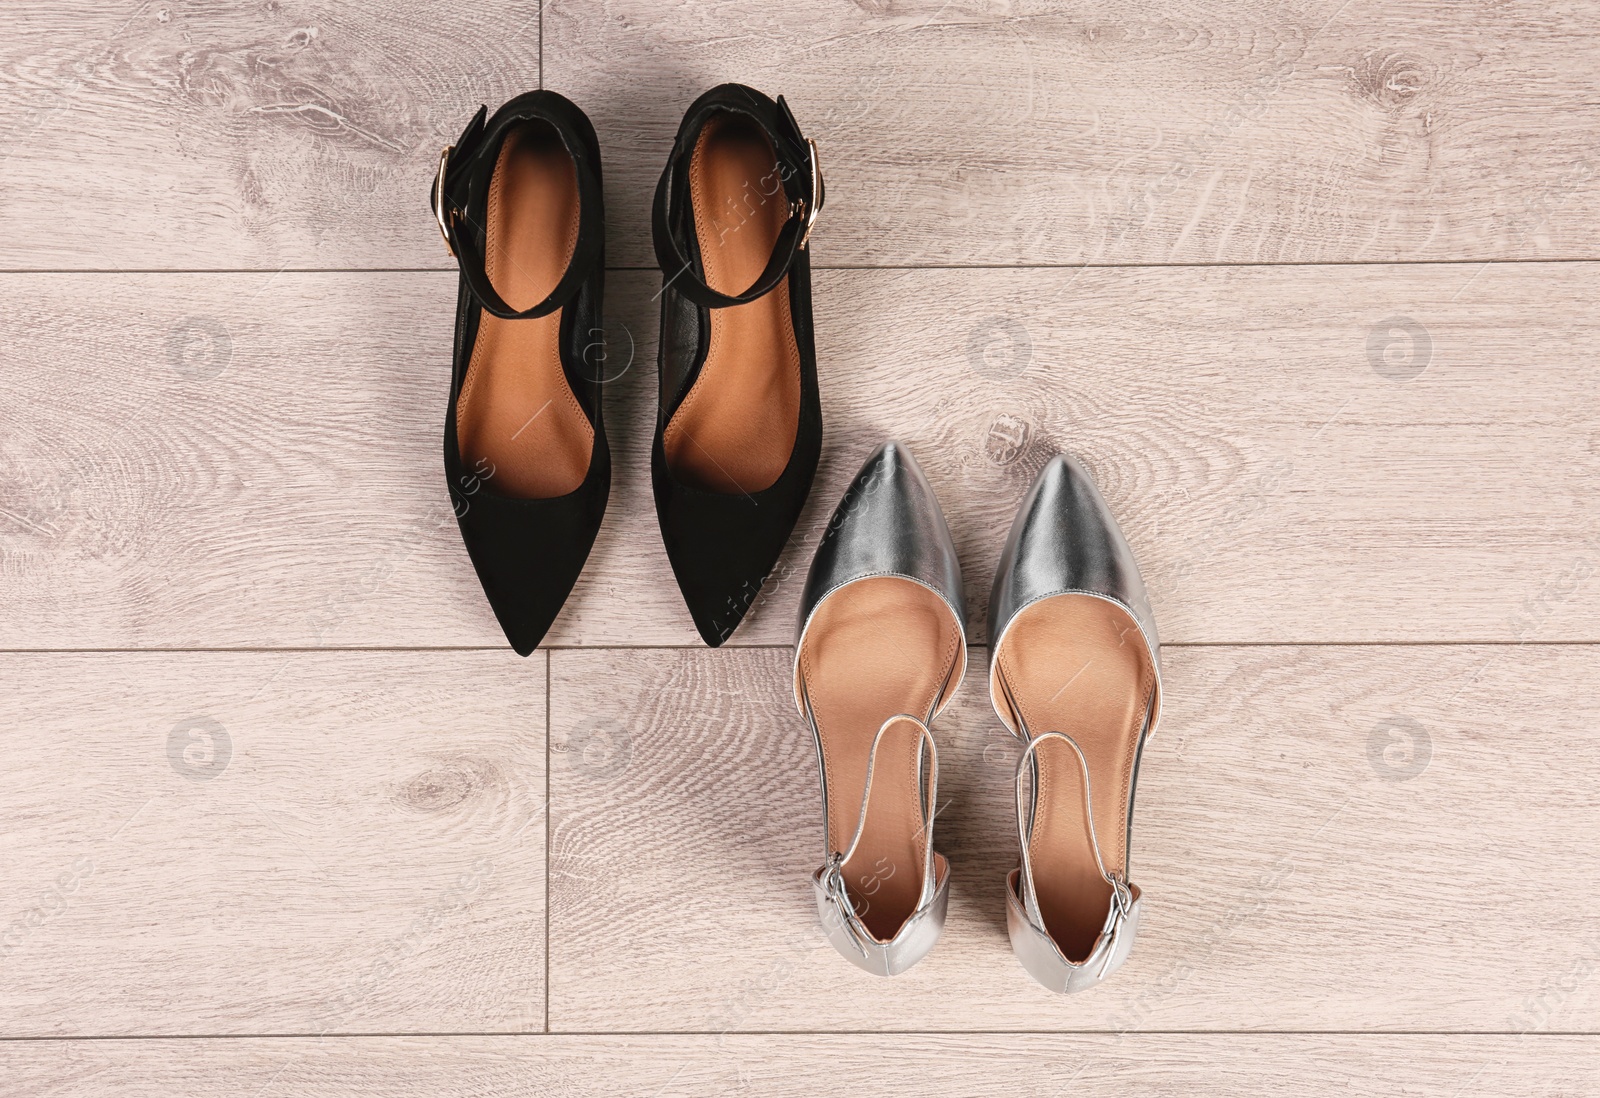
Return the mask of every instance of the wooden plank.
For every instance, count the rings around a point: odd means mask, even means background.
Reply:
[[[1592,211],[1600,180],[1589,136],[1600,121],[1590,87],[1600,48],[1581,28],[1595,16],[1593,5],[1446,5],[1410,0],[1382,5],[1381,34],[1374,36],[1373,11],[1336,0],[1289,0],[1285,3],[950,3],[945,0],[785,4],[781,14],[748,0],[680,5],[653,0],[610,3],[602,19],[585,0],[551,0],[544,15],[546,84],[577,98],[595,118],[610,183],[611,257],[627,264],[651,263],[646,209],[683,110],[701,90],[733,78],[789,99],[802,126],[821,146],[829,187],[815,245],[819,263],[849,266],[1199,262],[1321,262],[1515,258],[1595,258],[1600,229]]]
[[[290,653],[10,654],[0,658],[0,728],[6,764],[0,770],[0,1030],[5,1036],[493,1031],[542,1030],[544,1022],[545,668],[539,656],[511,672],[495,653]]]
[[[420,2],[299,0],[275,4],[134,4],[96,0],[30,0],[12,5],[0,58],[0,153],[8,182],[0,202],[8,228],[0,259],[5,268],[100,269],[446,266],[449,261],[424,200],[442,148],[453,141],[481,102],[496,104],[539,83],[539,4],[534,0]]]
[[[918,455],[940,495],[963,559],[974,640],[980,639],[989,582],[1014,507],[1045,458],[1067,448],[1090,465],[1139,554],[1168,642],[1589,641],[1600,639],[1600,391],[1590,364],[1600,353],[1593,310],[1600,265],[1438,266],[827,272],[818,277],[818,335],[827,435],[818,486],[789,550],[733,643],[789,644],[799,584],[829,513],[861,461],[884,437],[898,437]],[[438,458],[455,282],[446,274],[0,276],[0,329],[17,363],[1,419],[0,648],[502,645],[458,538]],[[550,642],[559,645],[697,644],[659,544],[646,468],[655,403],[655,281],[634,272],[611,279],[613,492],[600,543]]]
[[[889,1036],[565,1037],[405,1037],[259,1040],[255,1039],[25,1042],[0,1044],[0,1095],[112,1094],[134,1098],[204,1093],[222,1098],[272,1098],[311,1093],[330,1098],[510,1098],[527,1094],[684,1096],[729,1093],[806,1098],[822,1093],[989,1098],[995,1093],[1180,1094],[1220,1098],[1291,1093],[1313,1098],[1359,1092],[1442,1098],[1514,1098],[1587,1093],[1600,1045],[1594,1037],[1386,1035],[900,1035]]]
[[[733,77],[786,96],[822,148],[831,197],[817,237],[818,262],[833,265],[1307,262],[1600,256],[1599,183],[1590,140],[1600,121],[1589,78],[1600,64],[1590,3],[1506,3],[1485,10],[1414,0],[1385,5],[1377,38],[1370,7],[1323,0],[1174,5],[1156,0],[1055,9],[1037,4],[792,2],[779,14],[748,0],[691,5],[645,0],[596,6],[579,1],[544,5],[544,83],[575,98],[595,119],[605,152],[613,263],[651,264],[645,208],[682,111],[700,90]],[[0,152],[7,169],[0,265],[13,269],[448,267],[422,200],[437,157],[479,103],[495,104],[540,82],[540,14],[533,0],[275,5],[117,5],[98,0],[29,0],[0,50]]]
[[[942,759],[937,846],[952,859],[953,886],[945,935],[926,961],[892,981],[866,976],[832,951],[818,923],[808,875],[823,858],[814,748],[789,696],[787,650],[552,652],[551,1031],[1072,1030],[1347,1030],[1593,1032],[1600,1023],[1600,931],[1591,900],[1600,890],[1600,810],[1591,794],[1600,771],[1590,747],[1600,708],[1588,686],[1600,669],[1600,647],[1527,646],[1192,647],[1167,651],[1165,723],[1142,763],[1132,874],[1146,896],[1140,939],[1128,964],[1095,992],[1063,999],[1036,986],[1011,956],[1005,929],[1003,877],[1017,862],[1011,778],[1016,753],[986,703],[980,651],[957,703],[936,729]]]
[[[1060,4],[917,0],[771,5],[735,0],[690,5],[664,0],[623,0],[598,10],[584,0],[551,0],[544,15],[545,80],[592,112],[606,157],[612,261],[649,265],[647,205],[682,113],[699,91],[733,78],[786,98],[822,151],[829,198],[815,238],[819,263],[843,265],[1314,262],[1597,256],[1600,179],[1592,148],[1600,113],[1591,91],[1600,45],[1590,33],[1594,4],[1515,2],[1484,8],[1411,0],[1376,5],[1327,0],[1236,0],[1204,4],[1151,1]]]

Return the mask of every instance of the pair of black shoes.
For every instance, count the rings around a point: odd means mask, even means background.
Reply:
[[[445,470],[459,528],[485,593],[513,649],[527,656],[543,638],[578,578],[600,526],[609,492],[610,462],[602,415],[603,366],[592,352],[603,331],[604,226],[600,155],[594,128],[579,107],[553,91],[534,91],[507,102],[490,119],[482,108],[441,160],[430,203],[460,272],[451,391],[444,435]],[[821,435],[807,243],[824,195],[815,145],[803,136],[786,104],[742,85],[725,84],[697,98],[683,120],[655,196],[651,229],[661,271],[660,402],[652,453],[653,493],[667,555],[698,632],[714,648],[731,636],[777,561],[806,501],[820,454]]]

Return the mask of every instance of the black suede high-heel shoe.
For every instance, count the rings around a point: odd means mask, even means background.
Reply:
[[[716,648],[736,629],[775,564],[802,510],[820,457],[821,431],[807,245],[824,193],[815,144],[804,138],[785,102],[741,85],[727,83],[702,94],[687,111],[655,196],[652,234],[663,277],[660,353],[660,405],[652,455],[654,496],[666,551],[696,627],[707,644]]]
[[[592,125],[580,109],[557,93],[539,90],[516,97],[486,120],[481,108],[456,143],[443,151],[430,203],[460,272],[451,390],[444,434],[444,461],[449,490],[464,543],[492,608],[513,649],[526,657],[549,630],[582,569],[602,520],[609,490],[610,464],[602,418],[600,378],[584,364],[584,349],[601,327],[604,229],[599,147]]]

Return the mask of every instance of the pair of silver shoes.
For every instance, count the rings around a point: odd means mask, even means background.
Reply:
[[[1142,895],[1127,877],[1133,795],[1140,756],[1160,717],[1159,650],[1153,615],[1131,551],[1088,473],[1068,457],[1056,456],[1040,473],[1017,513],[991,589],[989,691],[996,714],[1024,746],[1015,773],[1021,863],[1006,880],[1009,936],[1016,956],[1037,982],[1059,993],[1096,985],[1127,958],[1137,929]],[[829,941],[850,961],[877,975],[899,975],[927,955],[943,930],[951,866],[933,847],[939,765],[931,724],[953,698],[965,672],[967,654],[962,579],[955,549],[936,497],[910,452],[890,441],[870,456],[841,502],[815,554],[803,592],[794,665],[795,702],[817,739],[826,835],[825,861],[813,876],[818,909]]]

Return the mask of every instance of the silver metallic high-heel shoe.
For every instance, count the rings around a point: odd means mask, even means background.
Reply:
[[[908,450],[888,441],[868,459],[840,503],[817,550],[804,586],[794,664],[795,701],[816,737],[825,826],[825,861],[813,876],[817,905],[828,939],[840,953],[866,971],[889,977],[904,972],[930,951],[944,926],[950,875],[948,861],[933,850],[932,833],[937,807],[937,754],[929,724],[949,702],[965,673],[966,653],[961,575],[954,547],[932,489]]]
[[[1044,468],[1018,510],[993,583],[989,614],[991,700],[1001,720],[1026,745],[1016,772],[1021,865],[1007,877],[1008,928],[1014,952],[1030,975],[1051,991],[1074,992],[1096,985],[1126,960],[1140,920],[1141,891],[1127,879],[1134,793],[1142,750],[1156,729],[1160,707],[1159,644],[1149,601],[1131,551],[1088,473],[1072,459],[1058,455]]]

